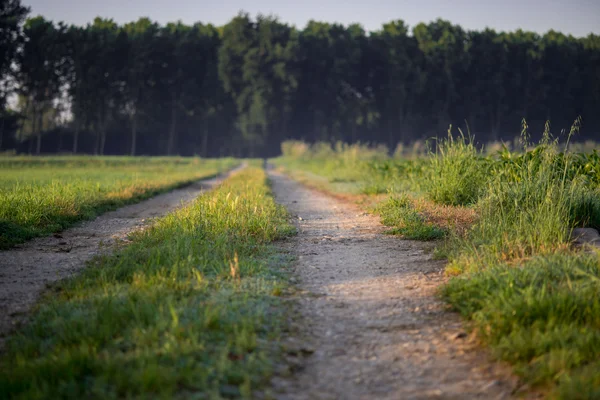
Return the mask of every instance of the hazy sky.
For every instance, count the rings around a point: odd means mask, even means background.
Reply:
[[[83,25],[93,20],[95,16],[109,17],[120,23],[128,22],[144,15],[161,23],[180,20],[186,23],[200,22],[223,25],[242,9],[254,16],[259,13],[277,15],[281,21],[302,27],[311,19],[329,22],[351,23],[358,22],[367,30],[378,30],[383,23],[395,19],[402,19],[412,27],[420,22],[427,22],[441,17],[468,29],[482,29],[486,27],[507,31],[520,28],[543,33],[551,29],[579,36],[585,36],[590,33],[600,34],[600,0],[410,0],[347,0],[343,1],[321,0],[298,0],[294,1],[270,0],[54,0],[22,0],[24,4],[31,7],[32,15],[41,15],[52,20]]]

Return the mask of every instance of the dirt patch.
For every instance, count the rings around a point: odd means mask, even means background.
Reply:
[[[295,269],[300,290],[305,292],[298,300],[304,326],[285,345],[299,350],[295,354],[311,354],[296,359],[298,371],[287,378],[279,376],[273,380],[277,399],[502,399],[512,397],[518,381],[510,375],[508,368],[489,361],[488,357],[464,331],[459,316],[448,311],[446,305],[435,297],[436,288],[444,281],[443,262],[431,260],[430,245],[387,236],[377,219],[355,207],[313,190],[308,189],[273,170],[270,175],[277,201],[285,206],[296,217],[299,235],[283,246],[298,257]]]
[[[19,323],[23,322],[30,308],[35,304],[41,293],[49,284],[68,277],[82,269],[87,261],[96,255],[110,250],[116,242],[127,241],[127,237],[130,233],[147,225],[152,218],[160,217],[194,199],[204,191],[220,183],[227,175],[246,166],[242,165],[228,174],[224,174],[218,177],[197,182],[188,186],[162,194],[145,201],[108,212],[96,218],[52,236],[32,240],[12,250],[0,252],[0,307],[3,311],[0,315],[0,350],[7,336]]]

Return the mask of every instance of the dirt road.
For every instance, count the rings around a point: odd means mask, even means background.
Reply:
[[[375,217],[367,215],[357,208],[305,187],[276,172],[270,173],[277,200],[298,218],[299,235],[284,246],[299,257],[295,269],[301,290],[307,291],[300,298],[300,310],[305,326],[293,341],[304,341],[305,352],[314,352],[302,362],[301,371],[289,378],[274,378],[274,385],[279,399],[509,399],[516,383],[504,367],[489,362],[480,349],[476,350],[463,330],[458,316],[447,311],[445,305],[435,297],[435,290],[443,280],[443,262],[432,260],[423,243],[403,240],[382,234],[383,228]]]
[[[200,181],[186,187],[162,194],[145,201],[105,213],[94,220],[85,222],[80,225],[64,231],[57,235],[35,239],[26,243],[15,249],[0,252],[0,327],[0,349],[2,349],[6,337],[16,324],[22,321],[48,284],[70,276],[84,267],[86,261],[103,251],[109,251],[112,243],[118,240],[126,240],[128,234],[146,225],[150,218],[159,217],[192,200],[204,191],[213,187],[224,179],[227,174],[215,178]]]

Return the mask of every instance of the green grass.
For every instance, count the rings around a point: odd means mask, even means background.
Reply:
[[[442,292],[448,302],[470,320],[482,339],[489,345],[496,356],[513,364],[517,373],[527,382],[548,391],[550,397],[566,399],[595,399],[600,395],[600,303],[600,253],[586,253],[569,248],[572,228],[597,223],[600,206],[598,183],[580,167],[580,155],[562,152],[557,141],[551,139],[548,124],[542,140],[532,149],[519,154],[505,149],[492,165],[489,178],[476,205],[478,220],[465,236],[451,238],[450,262],[446,271],[463,276],[451,280]]]
[[[563,399],[596,399],[600,396],[600,288],[600,252],[591,253],[539,255],[517,267],[504,264],[452,279],[442,292],[444,297],[464,316],[470,320],[484,342],[490,346],[497,357],[515,365],[515,371],[529,383],[543,387],[550,387],[551,397]]]
[[[406,196],[401,196],[397,197],[391,196],[387,201],[377,206],[376,211],[381,217],[381,221],[384,225],[394,227],[386,233],[403,236],[402,237],[407,239],[426,241],[434,240],[443,238],[447,234],[445,230],[427,222],[425,218],[416,211],[410,199]]]
[[[349,145],[339,142],[334,145],[320,142],[310,146],[302,142],[292,141],[282,143],[283,156],[273,160],[276,165],[283,167],[291,173],[298,179],[309,182],[323,189],[343,194],[375,194],[386,193],[390,182],[389,176],[379,173],[373,174],[371,170],[375,164],[388,158],[388,150],[383,146],[375,147],[359,144]]]
[[[213,160],[194,158],[162,157],[24,157],[0,157],[0,249],[5,249],[35,237],[62,230],[81,220],[92,218],[101,213],[128,204],[218,173],[235,165],[236,161],[232,159]]]
[[[467,205],[476,203],[484,189],[488,177],[489,161],[480,155],[481,151],[477,149],[471,137],[467,138],[462,134],[454,139],[449,129],[447,138],[438,140],[435,153],[430,154],[421,185],[424,191],[430,199],[437,203],[449,205]]]
[[[0,363],[0,397],[25,399],[86,398],[209,398],[250,397],[252,391],[264,385],[273,370],[278,350],[277,344],[287,311],[279,297],[286,287],[285,274],[277,269],[285,258],[268,243],[294,233],[287,213],[274,202],[263,171],[254,167],[236,174],[215,190],[203,195],[190,205],[160,219],[148,229],[133,235],[131,244],[112,255],[100,258],[78,276],[61,283],[45,297],[28,324],[10,339],[6,354]]]
[[[562,250],[569,245],[571,229],[599,220],[600,200],[597,196],[599,185],[577,172],[577,155],[561,153],[558,143],[551,139],[547,129],[541,142],[532,150],[521,155],[505,151],[503,158],[492,167],[490,177],[476,206],[479,216],[478,221],[466,236],[455,241],[455,253],[449,268],[454,272],[484,269],[502,262],[521,259],[540,254],[548,254]]]

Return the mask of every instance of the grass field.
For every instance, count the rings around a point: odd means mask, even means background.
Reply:
[[[287,309],[278,298],[286,289],[285,273],[279,268],[287,259],[268,244],[272,241],[293,234],[296,229],[289,225],[286,211],[274,202],[263,171],[257,168],[249,168],[232,176],[216,189],[203,195],[191,204],[159,220],[148,229],[133,235],[131,244],[112,255],[98,259],[80,275],[60,283],[46,297],[32,316],[30,323],[9,341],[6,354],[0,362],[0,398],[7,398],[211,398],[246,397],[262,386],[273,371],[279,349],[277,344]]]
[[[235,165],[236,161],[232,159],[221,159],[217,160],[193,158],[155,157],[0,157],[0,249],[5,249],[35,237],[62,230],[80,220],[89,219],[105,211],[113,209],[128,203],[136,202],[154,195],[218,173]]]
[[[439,240],[435,255],[448,259],[447,274],[453,277],[439,294],[469,321],[469,325],[498,358],[512,363],[517,373],[527,382],[552,397],[568,399],[594,399],[600,397],[600,291],[600,251],[591,249],[582,250],[571,246],[571,230],[576,227],[600,227],[600,157],[597,151],[582,153],[567,150],[552,137],[548,128],[538,144],[527,143],[528,127],[524,126],[522,146],[512,151],[505,147],[494,153],[478,148],[467,136],[450,136],[436,143],[435,149],[426,156],[414,158],[391,158],[384,149],[358,145],[309,145],[299,142],[288,142],[283,147],[284,156],[275,163],[297,178],[326,191],[353,195],[356,200],[379,194],[379,205],[373,210],[380,214],[383,223],[391,227],[390,233],[417,240]],[[578,128],[577,121],[571,133],[575,134]]]
[[[132,236],[129,245],[95,260],[80,275],[54,285],[35,310],[28,324],[9,340],[0,365],[0,398],[213,398],[248,397],[265,388],[282,351],[278,344],[289,310],[279,297],[288,290],[284,266],[289,260],[270,244],[295,232],[284,209],[275,204],[264,171],[252,160],[251,167],[229,178],[221,186]],[[525,125],[521,147],[493,152],[477,147],[467,136],[449,136],[436,142],[435,151],[416,157],[390,157],[386,149],[361,145],[284,143],[284,156],[273,161],[295,178],[324,191],[355,200],[380,216],[390,233],[408,239],[435,241],[435,257],[446,258],[449,280],[439,294],[467,320],[467,324],[498,359],[510,362],[523,381],[554,399],[600,399],[600,250],[572,246],[571,230],[576,227],[600,228],[600,154],[568,150],[546,131],[539,143],[528,143]],[[190,158],[66,157],[34,158],[7,157],[0,159],[0,246],[5,247],[64,228],[74,222],[235,166],[235,159],[207,160]]]

